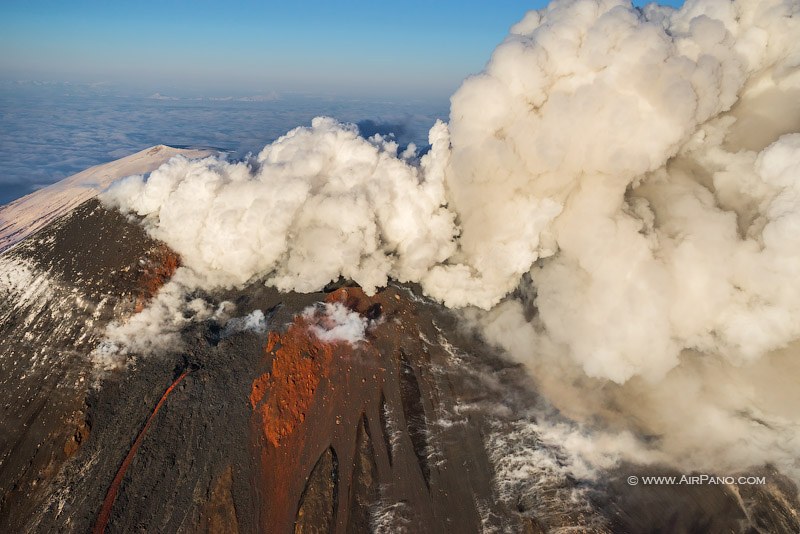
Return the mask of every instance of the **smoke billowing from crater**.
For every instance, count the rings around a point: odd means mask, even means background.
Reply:
[[[352,279],[371,292],[387,283],[389,277],[403,281],[420,280],[433,266],[446,260],[456,249],[454,215],[442,206],[445,202],[441,162],[447,149],[447,128],[439,122],[431,131],[432,150],[416,164],[413,149],[398,155],[398,144],[376,135],[369,139],[361,138],[354,126],[341,124],[329,118],[316,118],[310,128],[297,128],[268,146],[252,161],[231,163],[214,158],[194,161],[176,158],[152,173],[146,181],[141,175],[127,178],[106,192],[105,200],[144,217],[150,231],[181,254],[186,265],[205,277],[207,284],[219,286],[242,284],[255,277],[267,276],[267,283],[283,290],[314,291],[342,276]]]
[[[371,292],[393,279],[419,282],[427,294],[451,307],[466,307],[487,338],[527,365],[546,397],[571,417],[601,431],[624,431],[649,438],[638,444],[602,440],[600,453],[666,461],[693,468],[739,469],[770,461],[798,475],[800,419],[792,408],[800,403],[800,370],[795,343],[800,336],[800,5],[794,0],[689,0],[680,11],[650,5],[641,11],[620,0],[563,0],[524,16],[494,53],[484,72],[466,80],[452,98],[450,124],[437,123],[430,132],[431,150],[420,159],[413,146],[401,154],[390,138],[361,138],[355,127],[324,118],[288,133],[248,162],[174,159],[150,175],[127,178],[105,193],[106,202],[141,216],[152,235],[167,242],[207,286],[235,285],[259,278],[283,290],[314,291],[343,275]]]

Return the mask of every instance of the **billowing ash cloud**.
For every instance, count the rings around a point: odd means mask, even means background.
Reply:
[[[728,467],[772,460],[797,471],[799,417],[785,407],[799,405],[798,388],[783,377],[798,377],[795,341],[800,337],[800,5],[794,0],[688,0],[680,11],[652,5],[640,10],[621,0],[563,0],[525,16],[495,51],[484,72],[467,80],[452,98],[450,122],[431,129],[431,151],[419,160],[412,149],[398,156],[397,145],[378,136],[363,140],[354,127],[321,118],[284,136],[248,163],[175,159],[148,177],[128,178],[107,192],[106,201],[142,216],[150,232],[174,248],[207,285],[240,284],[259,277],[281,289],[316,290],[340,275],[354,280],[371,293],[390,278],[421,283],[427,294],[451,307],[467,307],[488,338],[528,366],[553,402],[573,417],[650,436],[650,444],[676,461],[696,466],[712,460]]]
[[[197,161],[175,158],[145,179],[138,175],[122,181],[106,193],[106,201],[143,216],[153,236],[163,240],[183,256],[185,265],[202,274],[210,285],[236,285],[258,276],[267,276],[268,283],[284,290],[313,291],[342,276],[355,280],[370,293],[387,283],[389,277],[403,281],[419,280],[432,266],[445,260],[455,249],[453,214],[441,206],[445,203],[442,170],[438,167],[447,149],[447,128],[439,122],[431,131],[432,151],[417,165],[412,163],[413,153],[397,154],[397,143],[375,136],[367,140],[359,136],[356,126],[341,124],[329,118],[316,118],[310,128],[297,128],[263,149],[254,161],[231,163],[213,158]]]

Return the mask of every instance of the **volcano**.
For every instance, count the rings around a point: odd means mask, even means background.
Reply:
[[[569,461],[560,444],[542,435],[542,429],[568,423],[565,417],[546,406],[527,374],[474,332],[461,315],[423,296],[419,286],[392,282],[371,295],[344,278],[314,293],[281,292],[257,280],[236,288],[194,291],[186,300],[201,300],[214,311],[179,323],[173,342],[148,354],[132,354],[122,366],[106,366],[96,358],[108,327],[143,315],[182,263],[180,255],[146,233],[137,221],[103,205],[83,186],[77,199],[64,193],[77,179],[53,186],[67,199],[55,205],[53,190],[43,190],[2,209],[4,249],[0,263],[0,532],[627,532],[800,532],[796,486],[769,465],[740,474],[766,480],[757,486],[726,479],[717,484],[631,484],[631,477],[681,475],[666,466],[626,463],[612,466],[591,479],[575,479],[565,468]],[[138,155],[135,171],[124,160],[92,169],[92,176],[117,177],[124,172],[148,172],[179,151],[156,146]]]

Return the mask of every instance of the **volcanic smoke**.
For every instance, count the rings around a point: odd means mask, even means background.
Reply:
[[[679,11],[652,4],[639,10],[622,0],[555,0],[545,10],[528,12],[498,47],[483,72],[467,79],[451,99],[450,121],[430,129],[430,148],[422,156],[413,145],[402,151],[390,136],[361,137],[356,127],[323,117],[290,132],[245,161],[173,159],[148,176],[132,176],[113,185],[103,196],[105,203],[140,217],[150,234],[181,254],[184,287],[228,287],[259,280],[283,290],[316,291],[340,277],[354,280],[370,294],[390,280],[419,283],[428,296],[462,312],[488,339],[527,367],[544,397],[574,421],[575,453],[600,466],[621,459],[669,463],[684,468],[734,471],[771,462],[800,479],[800,386],[800,77],[800,4],[795,0],[688,0]],[[110,340],[122,343],[133,327],[110,329]],[[166,297],[150,305],[165,317]]]

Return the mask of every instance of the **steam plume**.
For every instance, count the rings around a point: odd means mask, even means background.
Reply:
[[[525,16],[495,51],[484,72],[467,80],[452,98],[450,123],[433,126],[430,151],[420,160],[412,147],[401,155],[391,139],[359,137],[355,127],[320,118],[269,145],[252,162],[174,159],[147,178],[131,177],[109,189],[105,201],[141,216],[152,235],[169,243],[207,286],[241,284],[258,277],[283,290],[314,291],[340,276],[351,278],[371,292],[391,279],[420,282],[427,294],[451,307],[466,307],[486,336],[528,366],[547,396],[575,419],[649,436],[659,458],[695,467],[710,464],[729,469],[770,460],[797,472],[799,418],[786,407],[798,405],[796,341],[800,334],[800,4],[792,0],[690,0],[678,11],[653,5],[640,10],[621,0],[562,0]],[[628,440],[622,445],[608,454],[634,454]]]

